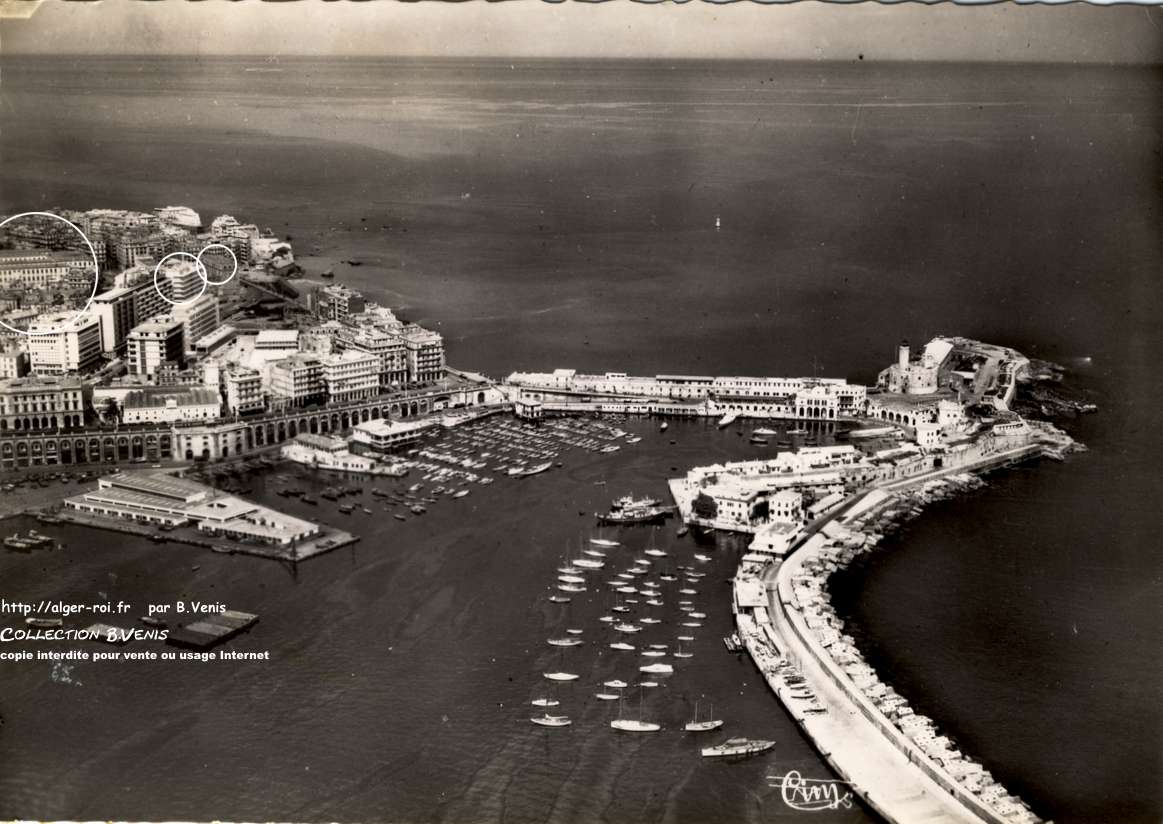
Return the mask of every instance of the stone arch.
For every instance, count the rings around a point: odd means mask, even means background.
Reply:
[[[284,421],[279,421],[277,425],[276,436],[276,442],[283,442],[286,438],[286,426]]]
[[[414,416],[418,414],[419,408],[417,402],[413,401],[409,406],[410,416]]]
[[[364,408],[360,414],[362,422],[367,422],[370,418],[370,409]]]
[[[314,416],[309,419],[309,429],[308,431],[312,434],[318,434],[318,416]]]
[[[485,398],[486,396],[484,391],[477,393],[477,401],[476,399],[477,404],[485,404]]]
[[[372,420],[381,418],[381,408],[377,406],[372,408],[371,412],[371,416]]]
[[[292,420],[287,423],[287,431],[288,437],[293,438],[297,437],[298,431],[296,421]]]

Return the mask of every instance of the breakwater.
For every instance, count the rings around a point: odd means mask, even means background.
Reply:
[[[925,502],[976,483],[970,472],[980,472],[1042,455],[1048,447],[1036,443],[997,454],[975,464],[931,473],[859,493],[830,515],[811,524],[800,544],[784,560],[767,563],[745,562],[737,573],[735,585],[736,620],[739,634],[757,666],[796,722],[836,772],[876,811],[888,821],[1033,822],[1040,820],[1029,807],[998,784],[984,767],[966,758],[930,719],[920,716],[865,663],[828,602],[823,588],[829,574],[877,545],[884,527],[900,518],[915,516]],[[1058,457],[1062,445],[1048,452]]]

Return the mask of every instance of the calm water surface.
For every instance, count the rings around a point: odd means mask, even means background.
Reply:
[[[1066,364],[1103,411],[1070,427],[1092,450],[1066,462],[993,476],[989,490],[935,507],[843,586],[846,608],[887,676],[1043,813],[1059,821],[1156,821],[1160,818],[1161,666],[1157,369],[1159,74],[1155,69],[869,64],[293,61],[270,73],[238,60],[3,61],[0,204],[4,208],[189,205],[208,219],[225,211],[292,237],[308,275],[333,267],[342,280],[445,332],[454,364],[491,373],[548,368],[741,374],[830,374],[871,382],[899,340],[949,332],[999,341]],[[240,647],[271,648],[277,662],[259,666],[85,668],[78,689],[50,683],[45,668],[1,669],[0,813],[29,816],[266,817],[325,819],[689,820],[791,817],[763,780],[773,763],[703,766],[678,736],[643,742],[606,736],[602,706],[588,706],[564,736],[530,730],[522,706],[550,656],[542,640],[562,620],[537,604],[557,558],[586,522],[576,514],[623,490],[663,492],[664,477],[742,447],[729,436],[691,426],[675,446],[645,441],[635,453],[570,459],[567,470],[519,487],[500,483],[471,497],[478,518],[369,524],[362,544],[302,566],[296,579],[277,566],[69,531],[64,553],[0,559],[6,591],[70,595],[119,590],[142,597],[218,596],[264,616]],[[690,677],[649,698],[648,711],[677,724],[695,691],[733,696],[722,708],[747,734],[769,734],[781,741],[773,766],[824,769],[749,669],[716,646],[730,619],[724,585]],[[728,575],[733,546],[718,547],[715,574]],[[600,674],[607,663],[589,647],[580,656]]]

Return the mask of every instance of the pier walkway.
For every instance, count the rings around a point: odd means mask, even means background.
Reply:
[[[897,824],[1004,824],[1007,820],[951,779],[905,736],[859,691],[810,630],[793,590],[793,580],[806,573],[804,566],[824,544],[812,539],[828,522],[849,518],[883,502],[889,493],[949,475],[984,470],[1042,455],[1042,444],[1011,449],[970,465],[939,469],[910,478],[866,489],[808,526],[796,547],[780,562],[766,564],[759,575],[766,597],[767,609],[744,610],[736,617],[740,636],[759,671],[804,733],[833,769],[865,802],[887,821]],[[805,701],[796,698],[775,669],[782,657],[794,664],[825,712],[809,712]]]

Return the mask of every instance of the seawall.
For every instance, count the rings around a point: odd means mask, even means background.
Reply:
[[[951,475],[982,471],[1042,455],[1042,445],[1030,445],[989,456],[974,464],[939,470],[860,492],[829,515],[811,524],[797,546],[783,559],[758,568],[744,564],[736,577],[736,610],[739,633],[757,667],[807,737],[841,778],[887,821],[908,824],[918,821],[1006,823],[1037,820],[1036,816],[1005,801],[1000,787],[988,800],[975,793],[906,734],[866,695],[817,637],[818,621],[799,603],[795,582],[806,577],[805,565],[819,564],[829,545],[821,531],[831,524],[864,518],[895,500],[894,495]],[[766,607],[743,608],[739,593],[742,581],[753,587],[758,579],[766,597]],[[785,679],[791,666],[815,695],[809,704]]]

